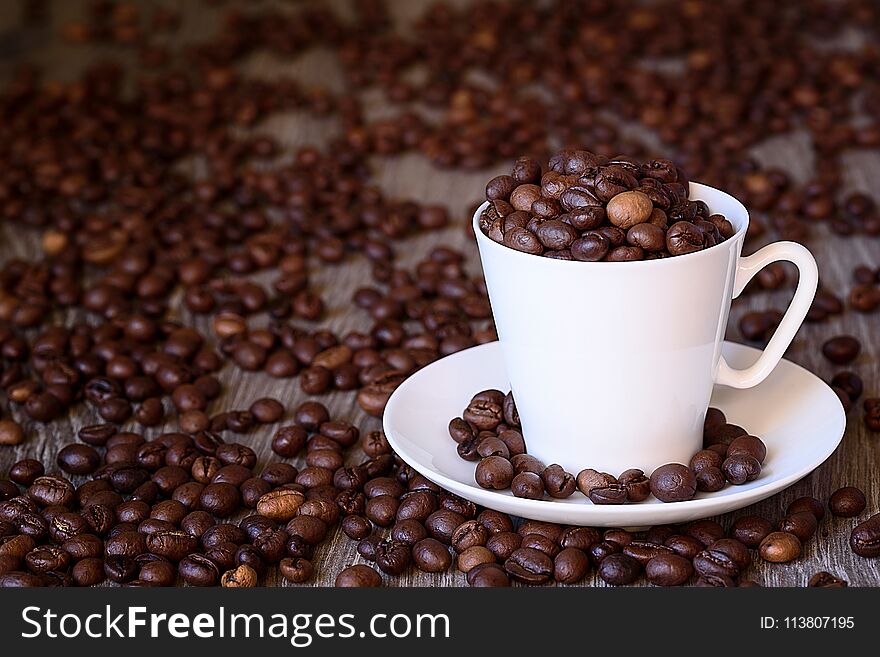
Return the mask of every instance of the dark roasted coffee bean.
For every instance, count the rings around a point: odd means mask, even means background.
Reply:
[[[818,522],[813,514],[805,511],[787,515],[780,523],[779,530],[785,532],[791,533],[798,537],[802,543],[810,539],[815,533],[818,526]]]
[[[824,505],[816,498],[806,496],[798,498],[791,502],[786,509],[786,514],[789,515],[802,511],[809,511],[820,521],[824,518],[825,512]]]
[[[357,564],[346,568],[337,575],[335,582],[335,587],[379,587],[382,583],[381,577],[377,571],[369,566],[362,564]]]
[[[598,574],[606,583],[617,586],[630,584],[636,581],[641,571],[641,567],[638,561],[628,555],[616,553],[608,555],[599,562],[598,567]]]
[[[825,571],[821,571],[811,577],[807,585],[808,587],[823,588],[844,588],[848,586],[848,582]]]
[[[650,479],[650,488],[655,497],[664,502],[673,502],[684,501],[692,499],[696,491],[696,478],[694,474],[688,467],[681,464],[671,463],[659,467],[652,472]]]
[[[679,586],[687,582],[693,573],[693,567],[690,560],[678,554],[661,553],[651,559],[645,566],[646,575],[649,582],[659,586]]]
[[[515,580],[528,584],[543,584],[551,578],[554,568],[553,560],[542,552],[533,548],[519,548],[513,552],[504,564],[505,571]]]
[[[716,541],[724,538],[725,534],[723,527],[717,522],[710,520],[696,521],[688,525],[685,530],[686,534],[700,541],[703,545],[707,547]]]
[[[822,344],[822,352],[828,360],[836,364],[846,364],[854,360],[859,354],[861,350],[861,344],[857,338],[847,335],[842,335],[831,338]]]
[[[501,490],[509,487],[514,476],[513,467],[509,460],[500,456],[490,456],[481,460],[478,464],[475,473],[476,482],[482,487],[488,489]]]
[[[510,578],[503,568],[499,564],[491,563],[485,563],[472,568],[467,574],[467,580],[470,586],[475,587],[510,587]]]
[[[773,524],[768,520],[759,516],[750,515],[739,518],[733,523],[729,534],[735,539],[741,542],[749,548],[754,549],[758,547],[763,539],[773,531]]]
[[[586,575],[589,569],[590,563],[589,559],[585,552],[576,548],[570,547],[564,549],[557,554],[554,561],[554,580],[563,584],[574,584],[582,580]]]
[[[854,517],[859,515],[865,510],[867,503],[864,493],[858,488],[849,486],[841,488],[832,493],[829,502],[829,508],[833,516],[842,517]]]
[[[876,514],[856,526],[852,531],[850,537],[850,546],[854,553],[863,557],[875,557],[880,556],[880,514]]]

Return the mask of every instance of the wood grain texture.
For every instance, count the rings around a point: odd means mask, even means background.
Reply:
[[[462,249],[468,254],[470,270],[476,275],[480,271],[475,247],[462,226],[469,220],[469,208],[480,199],[486,179],[506,169],[504,165],[478,172],[439,171],[419,155],[408,155],[374,160],[375,181],[391,196],[446,204],[454,218],[454,225],[445,231],[415,238],[397,247],[399,265],[410,268],[438,243]],[[54,2],[49,28],[29,29],[22,39],[14,3],[0,3],[0,79],[7,79],[16,63],[27,60],[44,66],[52,78],[72,79],[91,61],[110,56],[133,68],[137,60],[132,51],[105,46],[70,46],[56,38],[62,23],[82,15],[84,2]],[[877,512],[880,475],[880,436],[866,432],[859,407],[850,412],[847,430],[840,448],[814,473],[775,497],[720,519],[727,524],[740,515],[757,513],[780,520],[786,504],[800,495],[812,495],[824,501],[840,485],[857,485],[867,493],[870,513]],[[816,537],[808,543],[803,558],[788,565],[755,564],[746,575],[767,586],[803,586],[814,572],[825,569],[857,585],[880,585],[880,560],[859,559],[848,548],[849,531],[856,521],[825,518]],[[848,312],[823,323],[803,326],[787,356],[826,380],[839,370],[819,355],[817,345],[834,334],[849,333],[862,340],[863,352],[851,367],[863,377],[868,393],[880,394],[880,316]],[[879,238],[839,238],[818,225],[809,244],[819,263],[823,287],[845,298],[851,285],[851,270],[857,264],[880,266]],[[367,263],[353,257],[340,266],[322,267],[312,262],[312,276],[329,307],[325,326],[338,333],[370,327],[369,317],[350,303],[352,292],[370,278]],[[27,422],[20,410],[10,412],[26,426],[28,439],[20,448],[0,448],[0,474],[19,458],[30,457],[54,464],[57,449],[74,439],[78,428],[100,420],[83,405],[72,416],[45,426]],[[282,75],[338,91],[342,89],[340,70],[331,53],[318,49],[284,62],[266,53],[255,53],[241,65],[247,74],[267,79]],[[280,398],[290,410],[305,399],[297,379],[281,381],[227,367],[221,373],[225,393],[213,408],[242,409],[266,394]],[[256,127],[256,132],[274,134],[287,149],[322,142],[336,129],[333,120],[316,119],[297,112],[275,115]],[[761,162],[785,168],[799,180],[808,177],[812,163],[809,145],[803,135],[792,135],[754,149]],[[316,553],[317,577],[311,584],[328,586],[343,567],[360,561],[353,542],[336,529]],[[173,4],[183,11],[183,23],[177,33],[161,38],[184,44],[212,35],[224,10],[195,1]],[[878,197],[879,190],[871,184],[880,177],[880,154],[862,152],[847,159],[847,185]],[[734,304],[728,337],[738,341],[737,319],[749,309],[784,308],[792,293],[790,285],[785,291],[753,293]],[[364,432],[380,428],[380,420],[366,416],[354,402],[354,393],[335,392],[321,398],[335,416],[356,423]],[[0,261],[35,254],[39,237],[8,225],[0,225]],[[384,578],[389,586],[466,586],[464,576],[456,571],[431,576],[414,570],[400,578]],[[261,464],[275,459],[269,446],[275,427],[269,425],[239,439],[256,450]],[[401,26],[417,16],[425,2],[390,2]],[[175,315],[205,330],[205,319],[195,319],[176,304]],[[379,100],[367,93],[368,113],[383,111]],[[273,573],[266,579],[266,585],[288,585]],[[582,585],[605,586],[593,573]],[[349,457],[354,462],[364,455],[357,448]],[[280,8],[293,11],[299,3],[283,3]],[[152,437],[166,429],[158,427],[145,432]],[[166,424],[169,431],[176,427],[173,419]]]

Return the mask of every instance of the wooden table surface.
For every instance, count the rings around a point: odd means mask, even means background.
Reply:
[[[509,164],[477,172],[458,172],[436,169],[421,155],[410,154],[373,160],[375,180],[390,197],[410,198],[447,205],[455,224],[443,231],[417,237],[396,248],[400,266],[411,267],[440,243],[466,251],[473,274],[480,272],[476,248],[463,229],[473,203],[481,199],[486,179],[505,171]],[[20,28],[18,3],[0,3],[0,80],[6,80],[17,63],[28,60],[44,67],[49,76],[70,81],[94,59],[112,55],[133,69],[137,57],[132,50],[103,45],[68,45],[58,38],[61,24],[84,15],[83,2],[53,3],[50,26]],[[863,518],[877,511],[880,480],[880,436],[868,433],[861,420],[860,406],[849,413],[847,430],[840,447],[820,468],[794,486],[765,501],[719,519],[726,524],[740,515],[758,513],[779,520],[787,503],[798,496],[812,495],[826,502],[831,492],[843,485],[857,485],[866,492],[869,502]],[[880,559],[857,558],[847,546],[854,520],[832,518],[828,515],[798,561],[780,566],[757,561],[745,575],[766,586],[803,586],[814,572],[826,569],[856,585],[880,585]],[[861,315],[851,311],[820,324],[804,324],[786,356],[826,380],[839,370],[821,356],[817,346],[830,336],[848,332],[862,340],[863,352],[850,367],[863,377],[867,394],[880,395],[880,315]],[[818,226],[809,245],[819,263],[822,287],[845,298],[852,286],[851,271],[858,264],[880,265],[880,237],[841,238]],[[341,265],[322,268],[313,262],[311,274],[329,308],[324,325],[337,333],[370,328],[370,317],[350,303],[352,292],[370,279],[368,266],[362,258],[351,258]],[[0,447],[0,475],[17,459],[30,457],[54,464],[57,449],[74,440],[77,429],[101,420],[82,404],[72,416],[43,426],[29,422],[20,410],[9,410],[26,428],[28,439],[19,448]],[[277,75],[292,76],[303,83],[321,85],[338,92],[343,88],[338,64],[330,51],[320,49],[283,61],[266,53],[255,52],[241,65],[248,74],[268,80]],[[247,408],[253,400],[268,395],[280,398],[290,410],[305,399],[297,379],[276,380],[260,373],[249,373],[227,366],[220,375],[225,391],[213,408]],[[286,149],[320,143],[334,129],[333,119],[316,119],[298,111],[274,115],[259,125],[255,131],[275,135]],[[754,154],[764,164],[784,167],[799,181],[810,174],[811,154],[807,137],[795,134],[756,147]],[[347,565],[361,562],[355,546],[337,527],[315,554],[316,585],[331,585],[337,573]],[[227,5],[218,8],[199,1],[173,4],[182,10],[183,23],[177,32],[161,37],[182,44],[211,35]],[[880,153],[863,151],[847,158],[847,185],[880,199],[880,190],[870,185],[880,177]],[[792,293],[792,283],[781,291],[753,293],[735,302],[727,338],[743,342],[737,327],[737,318],[750,309],[785,308]],[[355,403],[353,392],[333,392],[320,398],[331,410],[331,415],[356,423],[363,432],[381,428],[380,420],[365,415]],[[23,232],[19,227],[2,224],[0,228],[0,261],[35,255],[40,236]],[[443,574],[426,574],[414,569],[400,578],[384,577],[388,586],[466,586],[464,575],[453,569]],[[256,450],[261,464],[276,459],[269,446],[275,428],[270,424],[237,439]],[[395,19],[402,25],[419,14],[424,2],[391,2]],[[178,305],[174,315],[205,330],[205,318],[194,318]],[[382,111],[379,99],[366,95],[369,111]],[[605,586],[593,572],[581,584]],[[265,579],[267,585],[288,584],[272,573]],[[349,456],[354,461],[364,456],[358,447]],[[146,431],[148,436],[158,435],[165,429],[158,427]],[[176,429],[173,416],[166,423],[167,431]],[[281,6],[293,10],[297,3],[285,3]]]

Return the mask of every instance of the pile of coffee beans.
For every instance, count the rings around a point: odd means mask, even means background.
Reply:
[[[474,395],[460,417],[453,418],[448,425],[448,432],[457,445],[457,452],[464,460],[477,462],[474,481],[481,487],[492,490],[510,489],[514,496],[527,499],[565,499],[578,490],[595,504],[621,504],[642,502],[651,495],[663,502],[677,502],[691,500],[697,492],[717,492],[728,484],[741,485],[759,478],[766,453],[766,447],[759,437],[750,435],[740,426],[728,423],[723,412],[716,408],[708,408],[704,426],[704,447],[692,457],[689,465],[671,463],[660,466],[649,475],[638,469],[629,469],[617,476],[585,467],[575,476],[556,464],[546,465],[527,453],[513,394],[488,388]]]
[[[510,175],[495,176],[486,185],[487,207],[479,217],[479,228],[491,239],[518,251],[561,260],[594,261],[632,261],[656,259],[693,253],[715,245],[732,236],[736,230],[724,216],[712,213],[704,201],[689,199],[688,178],[670,160],[658,159],[641,162],[626,156],[607,157],[586,151],[564,149],[550,157],[546,171],[537,160],[525,156],[517,159]]]

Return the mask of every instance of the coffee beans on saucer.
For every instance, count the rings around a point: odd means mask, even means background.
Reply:
[[[623,156],[610,158],[583,150],[564,149],[553,155],[545,169],[534,159],[523,157],[516,160],[511,175],[496,176],[486,184],[486,198],[489,204],[479,218],[480,230],[493,240],[521,252],[564,260],[591,261],[629,261],[648,260],[688,254],[713,246],[731,237],[735,231],[731,223],[720,214],[713,214],[703,201],[688,199],[688,178],[670,160],[658,159],[642,162]]]
[[[767,447],[760,438],[748,434],[744,428],[728,423],[721,409],[708,408],[704,429],[704,448],[697,452],[688,465],[676,463],[662,465],[649,474],[637,469],[629,469],[617,476],[586,467],[574,475],[557,464],[545,465],[527,453],[513,394],[490,389],[475,394],[461,415],[449,421],[448,430],[461,459],[477,462],[474,480],[483,488],[494,490],[510,489],[514,496],[527,499],[568,498],[577,490],[596,504],[621,504],[642,502],[651,495],[663,502],[679,502],[693,499],[697,492],[717,492],[728,484],[741,485],[759,478]]]

